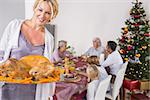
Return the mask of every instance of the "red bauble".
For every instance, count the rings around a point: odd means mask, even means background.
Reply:
[[[140,15],[134,15],[134,18],[140,18]]]
[[[144,36],[149,37],[150,35],[149,33],[145,33]]]
[[[135,27],[139,27],[139,24],[135,23],[134,25]]]
[[[127,48],[129,51],[132,50],[132,46],[130,44]]]
[[[127,34],[128,32],[129,31],[124,31],[123,35],[124,34]]]
[[[126,54],[126,51],[123,49],[122,48],[119,52],[122,54]]]
[[[125,39],[123,37],[120,41],[123,43],[124,43]]]

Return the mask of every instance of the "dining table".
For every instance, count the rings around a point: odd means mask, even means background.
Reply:
[[[87,77],[83,75],[79,74],[77,74],[77,77],[80,79],[73,81],[69,81],[67,80],[56,82],[56,86],[55,91],[54,100],[83,100],[83,99],[86,95],[86,91],[87,83],[88,83],[87,81]],[[73,59],[75,63],[75,69],[82,69],[82,72],[85,72],[87,65],[87,63],[81,58],[75,58],[77,59]]]

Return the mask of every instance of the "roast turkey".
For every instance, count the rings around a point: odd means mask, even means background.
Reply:
[[[0,65],[0,75],[6,77],[10,77],[14,79],[24,79],[30,77],[32,77],[36,79],[37,80],[38,80],[42,78],[47,77],[54,71],[54,67],[46,57],[38,55],[28,55],[30,56],[25,56],[23,57],[19,60],[12,58],[8,59],[7,61]]]

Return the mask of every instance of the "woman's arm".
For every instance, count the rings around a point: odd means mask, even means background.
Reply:
[[[77,72],[78,74],[88,77],[87,73],[83,72]]]

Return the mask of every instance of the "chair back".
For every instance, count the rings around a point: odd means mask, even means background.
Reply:
[[[105,58],[103,53],[101,54],[100,55],[100,60],[99,61],[100,65],[103,63]]]
[[[95,96],[95,100],[105,100],[106,93],[109,85],[110,83],[111,77],[113,76],[109,75],[108,77],[100,82],[97,90]]]
[[[129,62],[126,62],[122,64],[121,68],[118,72],[116,76],[115,82],[114,82],[112,94],[113,100],[116,100],[116,98],[118,95],[123,82],[124,77],[125,73],[128,63]]]

